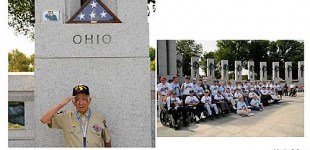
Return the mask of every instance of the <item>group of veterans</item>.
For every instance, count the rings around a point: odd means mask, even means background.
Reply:
[[[260,81],[256,82],[253,81],[237,82],[233,85],[230,81],[224,82],[219,82],[218,80],[214,80],[212,84],[208,85],[208,80],[204,79],[199,79],[186,77],[184,83],[180,84],[177,76],[169,80],[162,76],[159,83],[157,85],[158,103],[159,111],[163,109],[167,109],[168,113],[172,115],[175,125],[178,125],[179,117],[189,118],[188,113],[194,114],[194,119],[198,122],[202,119],[204,119],[208,116],[215,116],[222,115],[233,112],[244,117],[247,116],[252,116],[255,114],[251,111],[260,111],[264,110],[264,107],[272,103],[276,103],[282,100],[283,92],[288,92],[288,87],[286,83],[284,87],[279,84],[271,81],[265,82]],[[295,86],[292,82],[290,86],[290,96],[293,93]],[[187,119],[183,119],[183,125],[186,126],[190,123]]]

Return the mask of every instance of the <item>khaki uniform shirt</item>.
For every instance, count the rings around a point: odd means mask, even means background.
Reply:
[[[79,121],[76,116],[76,111],[66,111],[61,113],[55,114],[52,120],[52,124],[49,128],[54,128],[63,129],[64,137],[64,146],[67,147],[83,147],[83,132]],[[107,143],[111,141],[111,138],[106,126],[105,119],[102,115],[96,112],[91,111],[91,116],[89,122],[88,121],[86,140],[86,147],[103,147],[103,142]],[[87,122],[88,112],[87,113],[86,111],[85,116],[81,115],[80,120],[84,117],[87,119],[85,119]]]

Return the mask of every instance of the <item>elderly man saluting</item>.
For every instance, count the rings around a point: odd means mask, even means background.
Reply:
[[[47,124],[51,128],[55,128],[62,129],[64,134],[64,146],[67,147],[111,147],[111,140],[109,132],[107,128],[105,118],[101,114],[92,111],[89,107],[91,102],[91,98],[89,95],[89,88],[85,85],[78,85],[73,88],[73,96],[67,97],[61,102],[57,105],[52,108],[43,115],[40,120],[43,124]],[[76,111],[66,111],[57,113],[61,108],[68,104],[72,100],[73,105],[76,107]]]

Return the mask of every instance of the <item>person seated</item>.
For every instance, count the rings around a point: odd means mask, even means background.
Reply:
[[[191,96],[187,96],[185,101],[185,105],[187,105],[190,112],[193,113],[197,122],[201,119],[198,118],[202,118],[202,119],[206,118],[203,113],[204,107],[203,105],[198,105],[199,103],[199,101],[195,95],[194,97],[194,91],[192,90],[189,91],[190,95]]]
[[[246,116],[251,116],[255,114],[251,113],[251,109],[248,109],[246,103],[244,102],[244,98],[241,96],[240,95],[239,102],[237,104],[237,114],[243,116],[243,117]]]
[[[218,109],[216,105],[217,104],[212,104],[211,97],[208,95],[210,94],[209,90],[205,90],[204,92],[204,96],[202,97],[201,102],[202,103],[204,104],[205,110],[206,108],[210,117],[212,114],[211,108],[213,108],[217,116],[218,112]]]
[[[172,91],[170,92],[171,96],[167,97],[166,102],[168,110],[168,112],[170,115],[171,113],[174,120],[176,128],[179,125],[178,120],[179,122],[180,114],[182,114],[182,113],[184,114],[183,115],[187,113],[184,113],[183,112],[182,102],[177,96],[176,98],[176,92],[174,91]],[[183,121],[184,121],[186,117],[183,116]]]
[[[256,111],[263,110],[264,109],[263,105],[260,101],[260,100],[256,94],[254,94],[252,99],[251,102],[251,109],[254,110],[258,110]]]
[[[267,91],[265,86],[262,86],[262,89],[260,90],[261,96],[261,101],[264,105],[264,106],[268,105],[268,103],[271,98],[271,97],[268,93],[268,91]]]
[[[240,92],[244,98],[244,102],[245,102],[248,107],[249,105],[248,96],[248,92],[246,91],[244,87],[242,87]]]
[[[222,112],[229,113],[230,110],[228,105],[225,101],[224,98],[220,93],[219,91],[216,96],[215,94],[214,101],[215,104],[216,102],[217,107],[221,107]]]
[[[251,99],[252,100],[254,95],[259,96],[255,93],[254,88],[251,88],[249,94],[248,95],[248,99],[251,103]]]
[[[271,97],[274,102],[276,102],[280,101],[280,95],[276,93],[274,88],[272,88],[268,91],[268,95],[269,93]]]
[[[227,88],[225,93],[224,94],[225,99],[230,103],[231,103],[233,109],[236,110],[236,105],[238,101],[238,99],[234,99],[234,96],[230,90],[230,88]]]

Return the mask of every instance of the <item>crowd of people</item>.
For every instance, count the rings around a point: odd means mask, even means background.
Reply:
[[[214,80],[210,86],[207,79],[198,79],[194,78],[186,77],[184,83],[180,84],[177,77],[173,77],[172,79],[167,81],[166,77],[160,77],[160,82],[157,86],[159,111],[165,108],[172,116],[176,126],[179,126],[180,117],[185,118],[190,118],[189,113],[196,122],[209,116],[216,116],[226,114],[232,112],[242,116],[252,116],[254,115],[253,111],[261,111],[265,109],[263,108],[271,103],[276,103],[282,100],[283,92],[287,97],[289,92],[289,96],[295,96],[297,91],[295,86],[292,82],[289,88],[286,83],[283,87],[279,83],[275,83],[271,81],[265,82],[260,81],[256,82],[253,81],[237,82],[233,85],[230,81],[224,82],[219,82],[218,80]],[[187,119],[183,119],[183,125],[186,126],[190,123]]]

